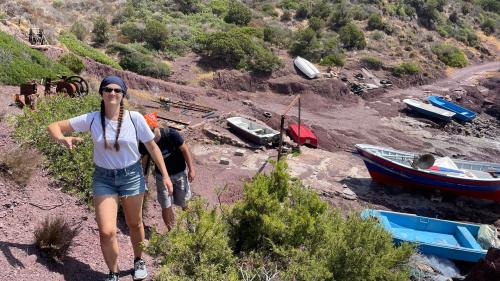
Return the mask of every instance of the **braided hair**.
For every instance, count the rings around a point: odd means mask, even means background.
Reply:
[[[108,142],[106,136],[105,115],[105,105],[103,100],[102,99],[101,104],[100,112],[102,132],[103,130],[104,145],[105,149],[111,149],[111,145]],[[120,146],[118,141],[123,119],[123,115],[124,109],[123,98],[120,102],[120,110],[118,120],[118,127],[115,140],[114,147],[116,151],[120,151]]]

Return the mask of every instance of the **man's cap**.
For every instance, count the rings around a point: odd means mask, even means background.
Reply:
[[[157,112],[152,112],[152,113],[144,115],[144,117],[146,121],[150,128],[157,128],[159,124],[158,125],[158,120],[157,116],[158,116]]]

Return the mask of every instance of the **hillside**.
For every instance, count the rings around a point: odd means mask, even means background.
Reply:
[[[481,62],[495,60],[499,50],[499,11],[498,2],[491,0],[457,1],[435,0],[421,0],[297,1],[293,0],[273,1],[245,1],[241,3],[223,0],[133,1],[4,1],[0,6],[1,10],[0,19],[10,32],[26,36],[29,28],[42,28],[47,39],[52,45],[63,45],[75,52],[66,40],[62,40],[61,33],[71,31],[83,42],[100,49],[116,60],[123,68],[146,75],[185,84],[195,84],[213,70],[235,68],[255,73],[268,74],[279,69],[288,56],[299,55],[324,66],[320,69],[325,71],[328,66],[344,67],[347,76],[363,67],[371,68],[378,76],[397,81],[402,80],[401,85],[420,83],[445,76],[449,66],[458,67]],[[202,59],[183,68],[178,63],[189,57],[194,53]],[[102,15],[99,11],[114,11]]]

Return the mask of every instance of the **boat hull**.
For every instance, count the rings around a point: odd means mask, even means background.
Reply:
[[[296,57],[294,60],[294,65],[303,73],[309,78],[312,79],[319,77],[320,73],[318,69],[311,63],[307,60],[301,57]]]
[[[360,214],[365,219],[371,217],[377,218],[382,227],[392,235],[395,244],[406,242],[415,244],[421,253],[433,255],[449,259],[472,262],[476,262],[486,255],[487,251],[481,247],[477,241],[477,237],[479,229],[479,225],[443,220],[419,216],[410,214],[379,210],[366,209]]]
[[[454,178],[443,175],[428,173],[400,165],[387,160],[375,154],[357,147],[357,149],[365,164],[373,180],[376,182],[387,185],[418,189],[439,190],[445,192],[450,192],[459,195],[484,199],[500,202],[500,180],[484,181],[475,179],[459,178]]]
[[[232,117],[227,120],[230,128],[235,134],[239,135],[243,138],[248,140],[256,144],[265,145],[273,142],[277,142],[279,139],[279,132],[263,125],[254,122],[246,119],[243,120],[248,123],[253,123],[260,128],[265,128],[271,133],[264,135],[257,135],[253,133],[246,130],[237,124],[237,120],[232,120]]]
[[[455,113],[454,118],[467,122],[471,121],[476,117],[476,113],[467,109],[450,102],[447,101],[439,97],[435,96],[428,96],[428,101],[433,105]]]
[[[405,104],[411,109],[421,114],[429,117],[434,119],[438,119],[444,121],[449,122],[455,114],[442,114],[437,111],[443,111],[442,109],[431,105],[423,105],[423,103],[420,107],[419,105],[415,103],[411,103],[406,100],[405,99]],[[436,110],[430,110],[427,108],[433,108]]]

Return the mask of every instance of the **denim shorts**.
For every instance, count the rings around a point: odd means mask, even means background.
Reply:
[[[95,166],[95,170],[93,176],[93,196],[118,195],[119,197],[132,196],[144,193],[147,189],[140,161],[122,169],[106,169],[101,167]]]
[[[192,196],[190,186],[186,172],[187,171],[182,171],[182,172],[169,176],[173,185],[173,195],[169,196],[167,188],[163,185],[163,178],[161,174],[156,174],[155,178],[156,180],[157,198],[159,203],[163,209],[172,207],[172,203],[176,205],[181,207],[185,207],[188,200],[190,200]]]

